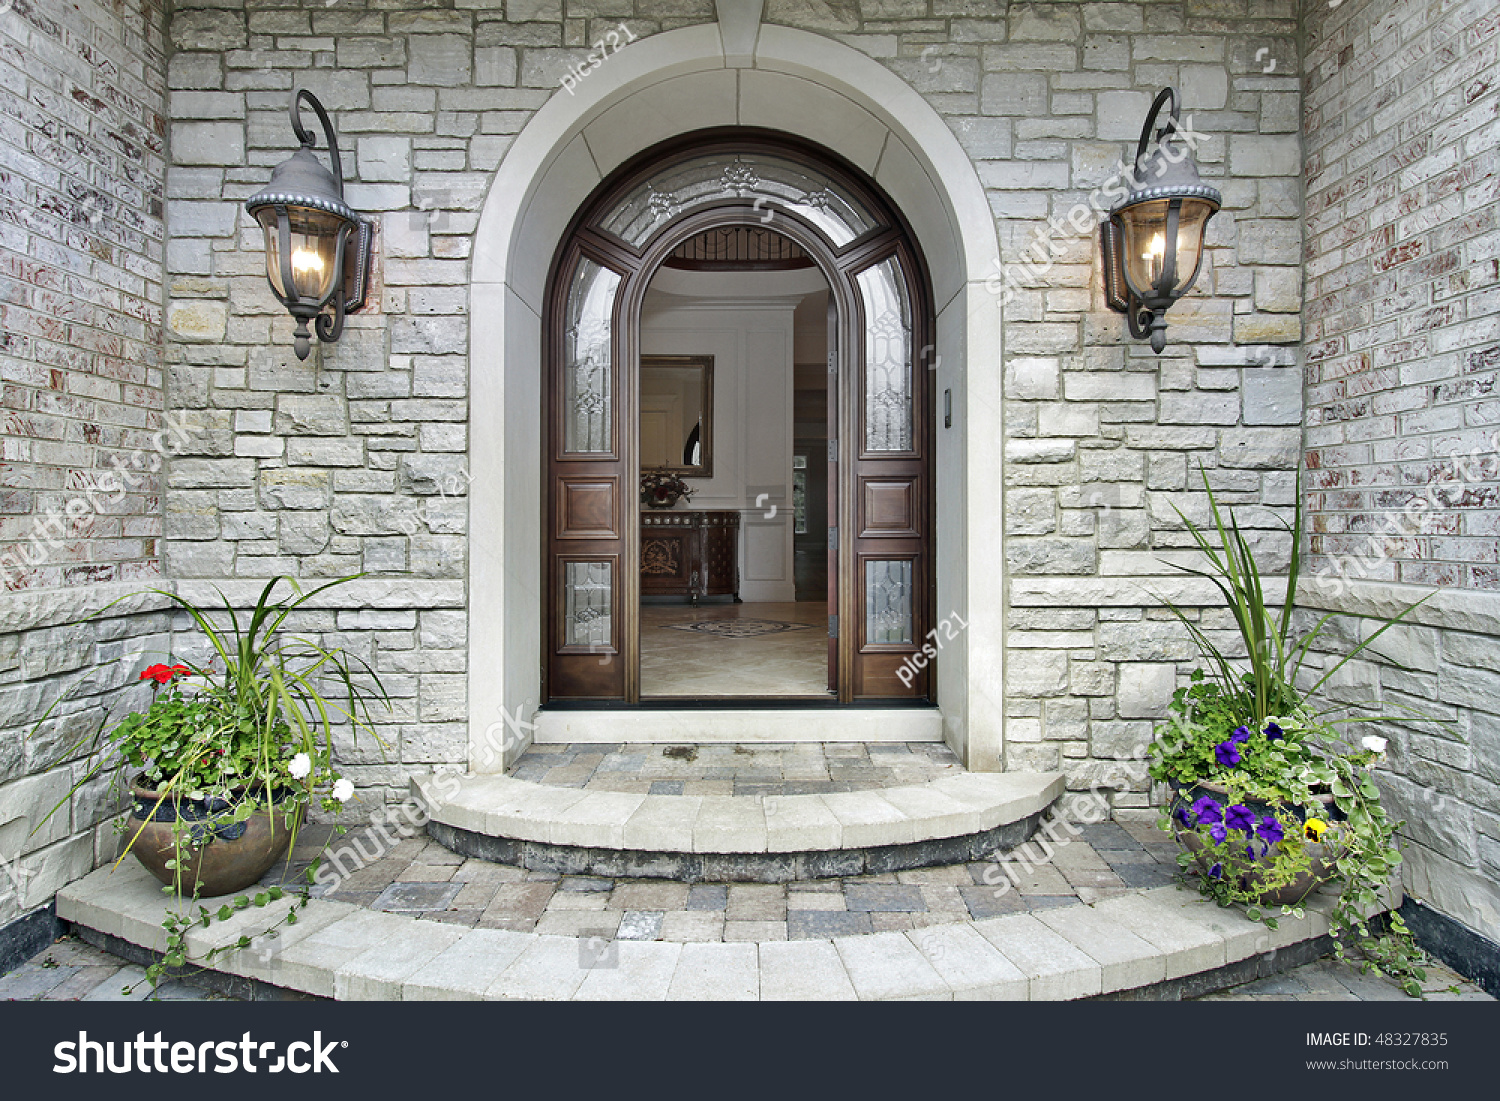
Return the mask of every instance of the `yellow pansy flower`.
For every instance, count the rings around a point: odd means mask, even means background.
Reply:
[[[1323,834],[1328,829],[1328,824],[1318,819],[1309,819],[1304,824],[1304,831],[1307,838],[1314,841],[1320,841]]]

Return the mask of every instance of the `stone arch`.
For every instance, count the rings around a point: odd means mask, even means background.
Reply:
[[[677,133],[720,126],[759,126],[792,134],[835,151],[870,175],[903,210],[929,262],[937,312],[936,394],[952,391],[953,429],[938,429],[938,615],[957,611],[969,625],[939,665],[938,693],[945,738],[971,770],[998,770],[1002,745],[1003,587],[999,549],[1002,533],[1000,308],[984,281],[1001,269],[993,218],[972,164],[942,119],[917,93],[887,69],[851,47],[807,31],[726,20],[669,31],[633,43],[543,106],[517,137],[496,173],[474,238],[471,277],[469,463],[470,475],[469,687],[470,765],[477,771],[495,771],[525,746],[525,726],[540,699],[542,306],[550,260],[571,218],[601,180],[631,156]]]

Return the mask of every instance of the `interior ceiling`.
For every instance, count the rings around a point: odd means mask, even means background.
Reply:
[[[813,261],[801,247],[789,238],[763,227],[745,226],[714,227],[688,239],[674,249],[664,262],[667,267],[706,271],[759,271],[794,270],[813,266]]]

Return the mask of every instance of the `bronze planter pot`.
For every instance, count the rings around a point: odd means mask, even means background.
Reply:
[[[1297,906],[1335,875],[1335,861],[1344,854],[1342,849],[1303,838],[1302,843],[1311,860],[1310,868],[1285,885],[1262,891],[1257,899],[1261,905],[1270,907]],[[1177,790],[1171,809],[1174,837],[1182,848],[1193,855],[1201,874],[1207,878],[1211,866],[1204,854],[1205,844],[1194,830],[1183,827],[1175,813],[1178,807],[1189,808],[1197,796],[1206,794],[1227,805],[1227,788],[1211,782],[1201,781],[1193,788]],[[1250,858],[1242,856],[1233,866],[1223,869],[1223,874],[1238,876],[1242,887],[1253,889],[1260,885],[1264,871],[1269,868],[1270,860],[1265,857]],[[1299,831],[1304,818],[1297,809],[1248,801],[1244,804],[1257,815],[1274,814],[1285,825],[1297,824]],[[1325,821],[1338,817],[1330,795],[1323,800],[1327,809]]]
[[[256,883],[290,848],[292,833],[287,824],[283,797],[278,797],[269,808],[262,806],[244,822],[225,821],[234,805],[218,798],[206,802],[173,795],[165,797],[138,783],[132,786],[132,812],[127,822],[130,850],[157,879],[169,886],[177,887],[179,871],[166,865],[175,856],[174,830],[178,821],[185,823],[188,831],[184,840],[180,895],[207,898],[236,893]]]

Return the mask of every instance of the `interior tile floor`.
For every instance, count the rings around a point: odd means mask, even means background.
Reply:
[[[640,620],[641,692],[643,697],[827,697],[827,607],[821,601],[730,604],[642,604]],[[723,620],[758,620],[799,625],[804,628],[733,639],[693,630],[678,629],[680,625]]]
[[[742,745],[576,744],[534,744],[521,757],[511,774],[515,778],[552,786],[657,795],[773,796],[843,792],[925,783],[963,770],[958,758],[944,743],[775,743]]]

